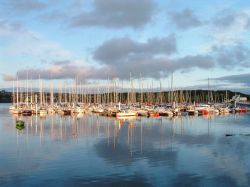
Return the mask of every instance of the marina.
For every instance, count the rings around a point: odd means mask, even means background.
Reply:
[[[18,186],[38,186],[46,182],[46,186],[60,186],[64,185],[75,186],[98,186],[104,184],[110,186],[114,185],[143,186],[212,186],[216,185],[225,186],[249,186],[250,161],[249,163],[250,149],[249,137],[250,131],[249,121],[250,117],[249,113],[243,114],[239,113],[218,115],[184,116],[177,116],[169,117],[165,116],[155,117],[136,116],[122,117],[111,117],[101,116],[96,113],[72,115],[63,115],[57,114],[42,116],[38,115],[26,116],[21,116],[25,128],[16,128],[16,121],[20,116],[9,113],[9,104],[0,104],[0,174],[0,183],[2,187],[18,184]]]
[[[17,172],[27,171],[20,178],[18,186],[32,186],[40,185],[45,181],[48,186],[60,186],[64,185],[75,186],[97,186],[105,184],[109,186],[197,186],[248,186],[250,182],[249,174],[250,172],[248,158],[250,154],[250,144],[248,140],[250,132],[249,122],[250,116],[247,98],[234,94],[230,100],[228,96],[228,91],[224,91],[218,97],[218,92],[209,90],[202,91],[199,95],[197,90],[172,90],[168,92],[161,91],[157,92],[137,92],[133,91],[120,93],[118,88],[108,92],[89,92],[76,85],[72,87],[70,92],[57,92],[50,88],[50,92],[45,92],[42,87],[38,93],[27,87],[13,87],[12,98],[12,104],[1,104],[1,117],[5,119],[1,127],[7,129],[10,137],[6,143],[10,144],[11,150],[21,152],[16,156],[12,155],[13,160],[9,160],[10,168],[16,160],[20,168]],[[3,177],[0,181],[5,186],[13,185],[17,179]],[[31,163],[26,166],[20,159],[31,158]],[[19,175],[12,171],[10,175]],[[37,165],[33,170],[33,164]]]
[[[250,1],[240,0],[209,1],[205,0],[75,0],[0,0],[0,187],[228,187],[250,187],[250,42],[249,38],[250,24]]]
[[[172,87],[165,91],[161,88],[158,92],[145,91],[149,89],[139,89],[140,92],[136,91],[133,87],[128,88],[110,87],[110,84],[101,92],[99,89],[99,85],[92,88],[92,89],[84,87],[75,80],[72,85],[59,89],[58,88],[54,90],[53,84],[50,84],[50,91],[44,91],[49,89],[41,85],[45,85],[42,80],[39,80],[39,92],[33,91],[32,81],[28,81],[28,78],[25,82],[26,87],[20,87],[21,81],[16,80],[13,84],[12,99],[12,104],[9,108],[9,111],[14,114],[28,116],[35,114],[42,116],[58,114],[61,115],[76,115],[88,113],[95,113],[99,115],[114,117],[141,116],[153,117],[166,116],[170,117],[188,115],[215,115],[233,113],[247,113],[250,108],[249,96],[243,97],[235,93],[230,99],[228,96],[228,92],[233,93],[227,90],[218,92],[219,91],[207,90],[173,90]],[[130,90],[127,92],[124,90]]]
[[[112,80],[113,84],[107,83],[104,87],[99,84],[83,85],[76,79],[67,85],[58,84],[54,87],[54,82],[42,79],[36,80],[21,80],[17,78],[13,83],[12,92],[0,92],[8,96],[10,103],[0,105],[0,186],[6,187],[13,186],[96,186],[221,186],[246,187],[250,185],[250,164],[249,160],[250,152],[250,128],[249,124],[250,116],[250,108],[249,95],[228,90],[213,90],[209,88],[205,90],[192,90],[174,89],[172,82],[169,88],[162,88],[161,80],[159,89],[153,88],[153,84],[146,88],[141,81],[136,87],[131,79],[128,87],[119,86],[119,80]]]

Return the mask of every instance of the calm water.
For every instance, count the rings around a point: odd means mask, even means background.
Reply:
[[[43,118],[33,116],[24,118],[27,126],[22,130],[17,130],[15,126],[16,117],[8,113],[8,105],[0,104],[0,186],[179,186],[250,186],[250,135],[250,114],[207,117],[182,117],[170,119],[165,117],[159,118],[134,118],[127,120],[121,120],[93,115],[88,115],[73,117],[48,116]],[[225,136],[231,133],[235,136]]]

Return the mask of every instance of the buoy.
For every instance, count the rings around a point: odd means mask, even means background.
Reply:
[[[23,122],[25,121],[19,120],[16,121],[16,126],[24,126],[25,123]]]
[[[21,130],[22,130],[26,127],[24,126],[20,126],[16,125],[16,129]]]

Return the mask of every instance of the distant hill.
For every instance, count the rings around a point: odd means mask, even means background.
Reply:
[[[0,103],[8,103],[12,102],[12,93],[4,91],[3,89],[1,92],[0,90]]]

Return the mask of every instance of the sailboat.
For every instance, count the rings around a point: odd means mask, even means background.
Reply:
[[[132,110],[128,108],[124,109],[121,109],[121,104],[119,101],[118,105],[119,109],[118,107],[119,112],[116,113],[116,117],[122,117],[133,116],[137,116],[137,112]]]
[[[122,117],[133,116],[137,116],[137,112],[127,109],[124,109],[116,113],[116,117]]]
[[[18,115],[22,113],[22,110],[20,109],[19,102],[19,88],[18,81],[18,77],[17,75],[16,86],[16,106],[12,111],[13,114],[18,114]]]

